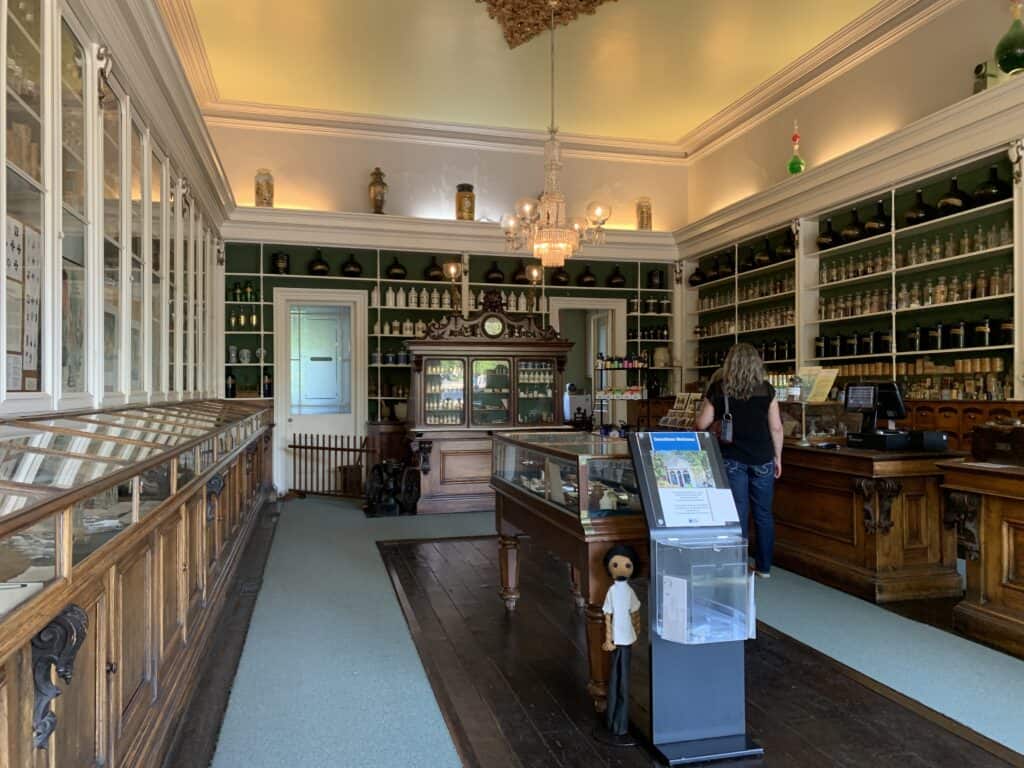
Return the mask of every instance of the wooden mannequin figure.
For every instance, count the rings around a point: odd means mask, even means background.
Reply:
[[[628,580],[637,575],[640,562],[636,551],[626,544],[618,544],[607,550],[603,562],[614,583],[607,591],[603,607],[605,618],[605,640],[602,647],[604,651],[613,653],[608,685],[606,722],[612,743],[624,746],[634,745],[628,734],[630,700],[629,695],[631,648],[636,641],[640,630],[640,603]]]

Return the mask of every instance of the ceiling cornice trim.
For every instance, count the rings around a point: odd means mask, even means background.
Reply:
[[[205,105],[204,114],[209,125],[252,129],[364,138],[407,143],[535,154],[542,154],[548,131],[505,129],[474,125],[383,117],[306,108],[300,108],[236,101],[222,100]],[[563,156],[629,162],[677,165],[688,164],[675,143],[608,138],[559,133]]]
[[[898,41],[964,0],[883,0],[783,69],[682,137],[677,144],[683,155],[692,159],[739,137],[811,92],[820,88]]]
[[[156,0],[169,35],[174,43],[194,94],[201,107],[206,104],[219,101],[220,97],[216,82],[195,14],[190,0]]]
[[[816,218],[821,212],[834,210],[882,191],[910,183],[914,180],[998,150],[1024,134],[1024,79],[1012,79],[996,87],[969,97],[883,137],[708,215],[674,231],[674,237],[683,258],[690,259],[777,228],[796,218]]]
[[[963,0],[884,0],[677,141],[656,141],[562,134],[564,155],[586,159],[677,165],[686,165],[698,156],[732,140],[891,45]],[[356,137],[409,143],[542,154],[546,132],[396,118],[305,108],[298,108],[220,99],[190,0],[158,0],[190,82],[210,125]]]
[[[325,212],[246,207],[236,207],[220,231],[224,241],[267,242],[310,245],[373,248],[418,251],[507,255],[504,236],[499,224],[361,213]],[[672,233],[625,230],[606,230],[606,244],[599,246],[586,246],[585,259],[613,261],[632,260],[672,262],[678,258],[678,250]]]

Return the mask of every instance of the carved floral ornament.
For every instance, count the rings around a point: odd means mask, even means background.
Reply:
[[[504,36],[510,48],[514,48],[528,41],[537,35],[549,29],[551,17],[551,7],[548,0],[475,0],[487,5],[489,16],[497,21],[503,30]],[[599,6],[609,0],[560,0],[554,11],[556,25],[566,25],[582,14],[593,14]]]

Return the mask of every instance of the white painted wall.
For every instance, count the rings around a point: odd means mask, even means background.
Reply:
[[[1009,4],[1000,0],[962,0],[912,33],[732,140],[706,154],[699,154],[690,168],[689,223],[786,179],[793,119],[798,119],[802,137],[801,154],[812,168],[972,95],[974,65],[991,57],[997,42],[1010,25]]]
[[[209,126],[238,205],[252,205],[255,169],[268,166],[275,177],[275,207],[343,212],[370,212],[367,190],[370,172],[377,164],[384,170],[389,188],[387,214],[446,219],[454,218],[455,184],[466,182],[475,184],[477,217],[498,221],[522,195],[539,195],[543,186],[543,158],[541,153],[446,146],[327,133],[288,131],[219,124],[215,119]],[[587,202],[600,198],[614,207],[610,228],[635,229],[635,200],[643,195],[652,198],[655,230],[672,230],[686,223],[687,168],[679,164],[606,160],[565,157],[562,178],[571,216],[583,216]]]

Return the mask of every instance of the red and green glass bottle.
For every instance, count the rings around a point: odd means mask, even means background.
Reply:
[[[806,164],[799,152],[799,147],[800,135],[798,131],[798,126],[797,121],[794,121],[794,130],[791,138],[792,142],[793,152],[787,167],[790,175],[800,174],[805,170]]]

